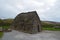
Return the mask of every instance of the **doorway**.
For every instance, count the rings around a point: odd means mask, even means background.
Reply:
[[[38,24],[38,32],[40,32],[40,29]]]

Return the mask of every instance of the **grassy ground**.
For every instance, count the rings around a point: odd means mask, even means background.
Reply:
[[[47,30],[56,31],[60,31],[60,28],[43,28],[43,30]]]
[[[4,29],[8,29],[10,27],[8,26],[0,26],[4,28]],[[0,38],[3,36],[3,32],[0,32]]]
[[[8,29],[10,27],[8,26],[1,26],[5,29]]]
[[[0,39],[3,35],[3,32],[0,32]]]

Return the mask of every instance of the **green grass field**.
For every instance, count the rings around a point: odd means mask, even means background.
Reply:
[[[60,31],[60,28],[43,28],[43,30],[47,30],[56,31]]]
[[[10,27],[8,26],[2,26],[4,29],[8,29]],[[0,38],[3,37],[3,32],[0,32]]]
[[[0,32],[0,39],[3,35],[3,32]]]

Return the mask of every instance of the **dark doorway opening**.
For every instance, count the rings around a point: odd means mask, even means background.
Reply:
[[[40,32],[39,25],[38,26],[38,32]]]

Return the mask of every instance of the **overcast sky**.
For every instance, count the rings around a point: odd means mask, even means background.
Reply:
[[[16,16],[17,15],[22,12],[35,11],[36,10],[41,20],[50,21],[55,21],[60,22],[60,0],[0,0],[0,18],[15,18]]]

